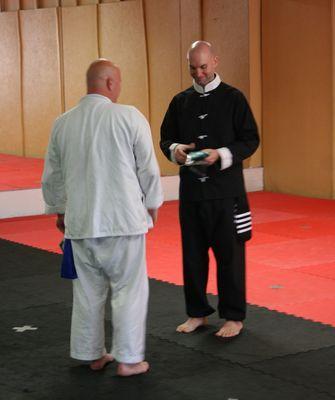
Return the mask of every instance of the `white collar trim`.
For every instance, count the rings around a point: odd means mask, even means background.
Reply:
[[[193,86],[194,88],[197,92],[202,94],[213,90],[217,88],[220,85],[221,81],[220,76],[217,74],[215,74],[215,78],[204,87],[203,87],[198,84],[193,80]]]
[[[112,102],[108,97],[101,95],[97,93],[93,93],[89,94],[86,94],[83,98],[82,96],[82,100],[89,99],[96,99],[107,102]]]

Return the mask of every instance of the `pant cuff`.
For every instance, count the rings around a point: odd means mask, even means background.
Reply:
[[[202,312],[187,312],[187,315],[192,318],[200,318],[208,316],[214,313],[215,312],[214,308],[213,310]]]
[[[131,364],[135,364],[143,361],[144,359],[144,354],[139,355],[135,356],[131,356],[119,355],[112,352],[113,353],[111,353],[115,360],[120,363]]]
[[[234,314],[234,315],[222,312],[219,312],[219,317],[222,319],[224,319],[232,321],[241,321],[245,320],[246,316],[245,314],[243,315],[238,315]]]
[[[71,352],[70,355],[71,358],[82,361],[93,361],[101,358],[102,357],[107,353],[105,352],[98,353],[92,354],[81,354],[73,352]]]

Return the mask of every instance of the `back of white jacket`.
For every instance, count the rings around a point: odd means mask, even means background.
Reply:
[[[65,237],[75,239],[142,234],[147,232],[150,225],[150,219],[146,210],[157,208],[163,203],[163,197],[158,164],[154,153],[149,125],[145,118],[135,107],[116,104],[105,97],[97,94],[91,94],[82,98],[78,105],[58,118],[54,125],[47,152],[42,180],[42,187],[47,213],[65,213]]]

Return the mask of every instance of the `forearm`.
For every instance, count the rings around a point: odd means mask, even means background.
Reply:
[[[172,161],[171,156],[171,146],[175,145],[173,140],[161,140],[160,143],[160,148],[165,156],[168,160]]]
[[[255,120],[249,105],[244,97],[240,94],[237,100],[235,112],[234,121],[235,140],[230,145],[226,146],[231,152],[233,156],[233,163],[239,163],[248,158],[255,152],[259,144],[260,140],[258,132],[258,128]]]
[[[42,184],[42,192],[45,204],[45,214],[64,214],[66,207],[66,198],[64,189],[64,185],[62,183],[58,184],[52,184],[48,182],[44,181]]]
[[[148,212],[150,216],[152,219],[153,225],[155,225],[157,221],[158,215],[158,210],[156,209],[148,209]]]
[[[45,203],[45,210],[46,214],[65,214],[66,201],[65,186],[61,166],[58,147],[53,133],[48,146],[48,150],[45,158],[44,167],[42,178],[42,192]]]
[[[161,185],[159,166],[155,155],[149,126],[145,120],[141,118],[137,138],[134,148],[136,162],[137,176],[144,198],[144,204],[147,209],[156,209],[163,203],[163,193]]]
[[[241,162],[253,155],[259,145],[259,139],[257,131],[253,134],[253,138],[249,138],[248,140],[238,141],[235,142],[230,145],[227,146],[232,155],[232,160],[233,164]]]

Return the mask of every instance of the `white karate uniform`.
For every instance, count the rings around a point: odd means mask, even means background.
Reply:
[[[104,337],[104,308],[109,287],[112,291],[113,339],[112,353],[119,362],[134,363],[144,360],[145,334],[145,325],[147,309],[148,291],[145,256],[145,234],[152,223],[146,209],[157,209],[163,201],[159,170],[152,143],[150,128],[145,118],[135,107],[116,104],[107,98],[96,93],[84,96],[77,106],[60,116],[55,122],[49,143],[42,180],[42,188],[47,213],[65,213],[65,237],[71,239],[78,279],[73,281],[74,296],[71,335],[71,357],[82,360],[93,360],[102,357],[105,352]]]
[[[111,304],[113,333],[111,354],[117,361],[127,363],[136,363],[144,360],[145,342],[145,331],[148,297],[148,281],[146,272],[145,249],[145,235],[125,236],[78,240],[71,240],[78,279],[73,281],[74,288],[73,309],[71,329],[71,357],[82,360],[92,360],[99,359],[106,352],[105,347],[104,325],[105,305],[109,289],[111,287]]]
[[[135,107],[116,104],[104,96],[91,94],[82,98],[78,105],[59,117],[55,122],[47,152],[42,180],[42,188],[48,214],[65,212],[66,238],[77,239],[110,236],[137,235],[148,231],[147,209],[157,208],[162,204],[163,198],[158,165],[154,153],[149,125],[145,118]]]

